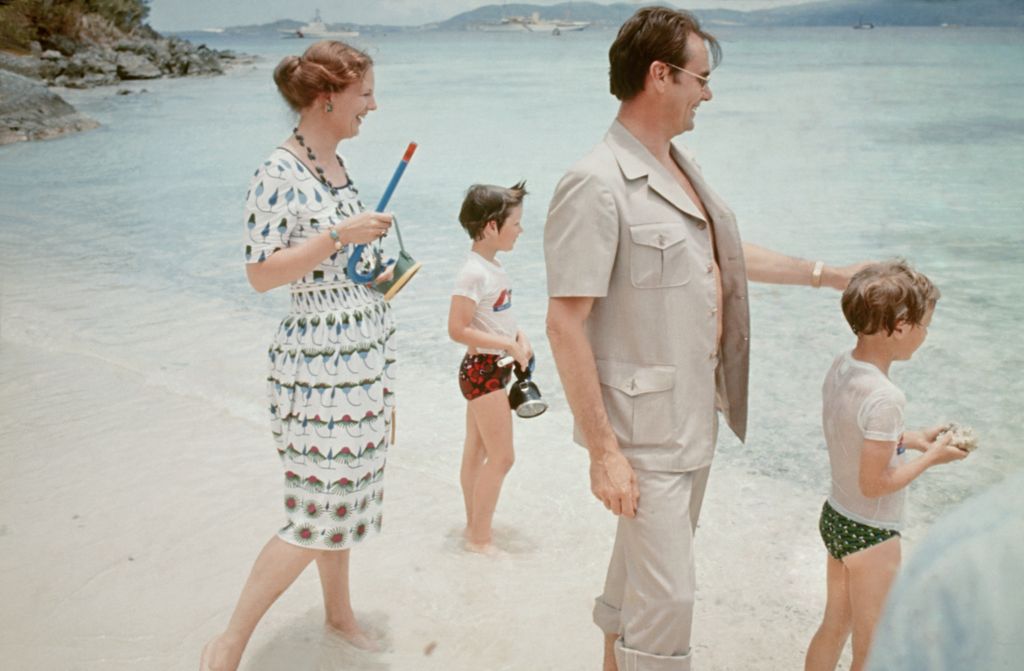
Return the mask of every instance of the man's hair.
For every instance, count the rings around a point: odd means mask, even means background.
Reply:
[[[484,228],[489,221],[495,221],[499,232],[503,226],[511,209],[521,204],[526,194],[525,180],[507,188],[493,185],[475,184],[468,189],[459,214],[459,221],[473,241],[481,239]]]
[[[646,7],[638,10],[621,26],[617,36],[609,50],[610,75],[610,92],[621,101],[628,101],[643,91],[648,68],[653,61],[659,61],[685,68],[692,55],[686,52],[687,42],[690,34],[697,34],[708,46],[712,65],[716,65],[721,59],[721,49],[715,37],[701,29],[697,18],[688,12],[664,7]],[[673,76],[682,74],[674,71]]]
[[[842,296],[841,302],[844,315],[855,335],[872,335],[884,329],[887,335],[891,335],[900,321],[914,325],[920,325],[929,309],[933,308],[941,295],[939,289],[923,274],[915,270],[904,259],[895,259],[872,264],[858,271],[851,279]]]

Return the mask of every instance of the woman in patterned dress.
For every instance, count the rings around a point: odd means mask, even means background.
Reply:
[[[349,594],[349,549],[379,532],[381,525],[382,479],[392,420],[394,365],[394,328],[389,305],[375,289],[350,281],[347,271],[349,245],[373,242],[388,231],[392,215],[365,211],[344,162],[336,153],[340,141],[356,136],[367,113],[376,109],[372,60],[366,54],[338,41],[320,41],[300,56],[285,57],[274,71],[274,79],[284,99],[300,118],[295,131],[257,168],[246,202],[246,268],[249,281],[259,293],[290,283],[291,307],[269,347],[269,405],[273,435],[283,465],[285,526],[266,544],[257,558],[226,630],[207,644],[201,656],[201,669],[235,669],[255,626],[274,600],[315,560],[323,588],[327,626],[360,648],[376,649],[376,644],[360,627],[353,614]]]

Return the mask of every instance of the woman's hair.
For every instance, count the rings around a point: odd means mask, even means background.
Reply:
[[[621,101],[628,101],[643,91],[648,68],[653,61],[659,61],[685,68],[692,55],[686,49],[690,34],[697,34],[708,46],[712,67],[721,60],[721,50],[718,42],[712,35],[702,30],[696,17],[688,12],[664,7],[644,7],[636,12],[621,27],[609,51],[610,72],[610,92]]]
[[[857,272],[851,279],[842,296],[842,311],[855,335],[872,335],[884,329],[889,336],[894,332],[899,322],[906,322],[913,325],[921,324],[929,309],[933,308],[941,295],[937,287],[923,274],[914,269],[903,259],[894,259],[869,265]]]
[[[311,45],[301,57],[290,55],[281,60],[274,71],[274,80],[282,96],[293,111],[298,112],[310,106],[320,94],[341,91],[350,84],[361,79],[374,62],[368,54],[340,41],[322,40]]]
[[[499,232],[503,226],[511,209],[521,204],[527,193],[524,180],[508,188],[491,185],[474,184],[468,189],[459,214],[459,221],[472,239],[477,240],[481,238],[484,228],[489,221],[495,221]]]

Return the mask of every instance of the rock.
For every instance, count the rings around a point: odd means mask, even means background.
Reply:
[[[98,127],[97,122],[79,113],[63,99],[50,91],[40,82],[6,70],[0,70],[0,145],[22,141],[54,138],[66,134]]]
[[[71,56],[79,49],[80,45],[74,40],[64,35],[50,35],[40,41],[41,48],[45,50],[56,50],[66,56]]]
[[[163,74],[160,69],[153,64],[150,60],[136,53],[128,52],[118,52],[116,59],[116,69],[118,77],[123,80],[148,79],[159,78]]]
[[[32,55],[17,56],[0,51],[0,68],[26,76],[45,80],[48,84],[72,88],[87,88],[115,84],[123,80],[139,80],[170,76],[216,75],[225,73],[225,60],[231,67],[254,62],[254,57],[227,51],[222,52],[175,37],[165,39],[146,25],[126,34],[98,16],[86,15],[81,25],[82,42],[72,43],[60,36],[44,40],[32,47]]]

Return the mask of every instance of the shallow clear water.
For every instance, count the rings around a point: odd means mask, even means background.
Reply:
[[[745,239],[787,252],[837,263],[902,255],[931,276],[944,292],[927,343],[909,364],[896,365],[893,377],[908,395],[911,426],[953,419],[975,426],[983,448],[967,462],[935,471],[912,497],[911,520],[923,521],[1024,462],[1017,444],[1022,414],[1021,308],[1024,183],[1024,40],[1020,31],[991,29],[824,29],[721,30],[726,60],[713,75],[714,100],[699,108],[696,131],[686,137],[712,185],[736,210]],[[0,259],[3,263],[2,337],[141,371],[150,381],[261,422],[263,351],[275,322],[287,307],[287,291],[258,296],[247,286],[242,265],[242,204],[249,177],[262,158],[288,134],[294,120],[274,91],[270,72],[279,58],[302,45],[295,40],[239,41],[220,36],[209,44],[264,55],[265,60],[222,77],[132,84],[135,95],[115,96],[111,90],[67,91],[65,97],[104,125],[98,130],[55,141],[0,147]],[[367,118],[359,138],[341,145],[367,204],[374,203],[410,140],[421,145],[392,201],[408,247],[425,268],[396,300],[401,330],[402,394],[461,407],[453,379],[461,350],[447,339],[445,324],[452,276],[469,243],[455,219],[465,188],[476,180],[506,184],[528,179],[524,237],[505,262],[516,286],[516,314],[538,348],[538,381],[552,405],[547,436],[568,445],[569,417],[543,332],[545,303],[541,234],[547,202],[562,172],[601,138],[617,108],[607,91],[605,55],[613,33],[588,31],[556,37],[515,34],[416,34],[358,38],[375,57],[379,111]],[[833,292],[759,286],[751,289],[753,311],[751,421],[747,447],[724,437],[718,458],[740,468],[825,493],[828,468],[819,426],[819,384],[834,354],[852,343]],[[453,413],[447,410],[405,429],[414,440],[429,442]],[[423,460],[423,469],[454,478],[457,465]]]

